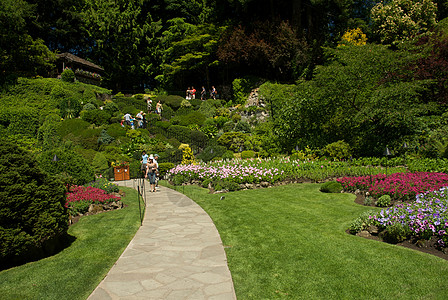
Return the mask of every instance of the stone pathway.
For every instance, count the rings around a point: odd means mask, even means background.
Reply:
[[[149,193],[149,184],[146,188],[147,207],[143,224],[121,256],[103,280],[88,299],[176,299],[210,299],[236,299],[231,275],[227,265],[226,255],[218,232],[209,216],[193,201],[184,195],[173,190],[163,187],[157,193]],[[130,180],[117,182],[118,184],[136,188],[137,181]]]

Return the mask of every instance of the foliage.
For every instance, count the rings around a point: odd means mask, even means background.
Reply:
[[[342,190],[342,184],[336,181],[328,181],[321,185],[320,190],[321,192],[328,193],[340,193]]]
[[[64,82],[73,83],[75,80],[75,74],[71,69],[67,68],[62,72],[61,77]]]
[[[108,194],[114,193],[118,193],[119,191],[119,186],[109,181],[105,178],[96,178],[95,181],[90,182],[85,185],[87,187],[93,187],[98,188],[103,190]]]
[[[155,104],[153,101],[153,106],[159,101],[161,101],[162,105],[166,105],[170,107],[174,110],[178,110],[181,106],[182,103],[185,99],[179,96],[173,95],[159,95],[155,100]]]
[[[367,40],[367,36],[363,33],[361,28],[354,28],[356,29],[351,29],[346,31],[343,35],[341,39],[341,41],[338,45],[338,46],[353,45],[358,46],[362,46],[366,44]]]
[[[220,145],[224,146],[233,151],[239,151],[240,148],[244,147],[244,143],[246,140],[246,136],[244,133],[238,132],[227,132],[223,134],[217,140]]]
[[[60,99],[59,106],[61,113],[61,117],[64,118],[69,118],[69,119],[78,117],[81,110],[82,109],[81,104],[78,98],[75,98],[71,96],[64,96]]]
[[[188,144],[181,144],[179,147],[180,150],[182,150],[182,160],[181,164],[184,165],[194,164],[195,162],[195,158],[191,149]]]
[[[212,145],[207,146],[198,156],[198,158],[204,162],[207,162],[211,160],[216,157],[222,157],[226,151],[226,147],[212,144]]]
[[[105,124],[108,124],[109,120],[112,116],[107,112],[103,110],[97,109],[93,110],[83,111],[81,114],[81,119],[87,122],[92,123],[98,126]]]
[[[64,150],[59,148],[42,152],[38,157],[39,165],[42,169],[49,174],[56,175],[60,175],[66,184],[76,184],[81,185],[91,181],[94,179],[94,171],[90,164],[80,155],[71,150]],[[58,157],[59,161],[53,161],[55,154]]]
[[[65,190],[62,184],[54,178],[42,172],[38,166],[36,161],[32,155],[21,149],[11,142],[2,138],[0,160],[0,200],[0,262],[3,267],[36,259],[48,255],[54,254],[61,242],[60,238],[66,234],[68,227],[68,218],[67,213],[63,206],[65,201]]]
[[[351,234],[356,234],[368,228],[369,226],[374,225],[374,221],[372,217],[371,216],[377,212],[375,211],[365,211],[353,221],[351,223],[349,226],[348,230],[349,230]]]
[[[391,202],[391,197],[388,195],[384,195],[380,197],[379,197],[376,203],[377,206],[380,207],[386,207],[390,206]]]
[[[36,136],[39,126],[39,113],[36,109],[28,107],[22,107],[20,108],[5,108],[0,111],[0,125],[7,129],[7,133],[11,135],[18,134],[29,136]]]
[[[244,105],[246,102],[251,90],[256,87],[257,82],[260,80],[254,77],[248,77],[250,76],[243,78],[238,78],[234,79],[232,83],[233,95],[233,103],[236,104],[240,104]]]
[[[327,145],[324,149],[324,153],[326,154],[330,157],[336,159],[346,159],[350,157],[351,156],[350,145],[345,142],[341,140]]]
[[[433,1],[429,0],[415,1],[417,0],[395,0],[385,3],[381,2],[372,8],[371,15],[375,30],[380,37],[382,42],[388,44],[395,44],[400,43],[419,34],[427,32],[432,27],[436,24],[436,18],[437,6]]]
[[[241,152],[241,158],[243,159],[254,158],[256,155],[255,151],[251,150],[245,150]]]
[[[101,175],[99,174],[106,175],[107,173],[109,168],[106,156],[102,153],[101,152],[97,152],[94,157],[92,162],[92,166],[96,175]]]
[[[168,171],[169,170],[175,167],[174,163],[168,162],[164,163],[159,163],[158,168],[159,172],[161,177],[164,177]]]
[[[120,197],[113,195],[109,194],[103,189],[98,188],[91,186],[77,186],[75,185],[70,187],[70,189],[67,193],[67,200],[64,207],[68,208],[72,215],[82,214],[87,211],[79,211],[80,207],[78,206],[72,207],[72,204],[75,203],[79,204],[81,202],[85,204],[105,204],[116,201],[121,199]],[[84,205],[83,208],[87,208]]]

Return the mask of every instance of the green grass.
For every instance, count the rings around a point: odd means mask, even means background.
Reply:
[[[215,222],[226,249],[229,265],[238,299],[448,299],[448,262],[440,258],[402,247],[350,235],[345,232],[351,222],[363,211],[372,209],[354,203],[355,196],[350,194],[328,194],[319,192],[320,184],[296,184],[266,189],[250,190],[219,194],[208,194],[208,190],[202,189],[196,186],[177,187],[203,207]],[[225,199],[219,200],[223,194]]]
[[[4,300],[15,299],[53,299],[57,300],[66,299],[86,299],[101,281],[127,246],[139,227],[140,223],[137,195],[136,190],[123,188],[126,192],[126,196],[121,200],[128,206],[123,209],[81,218],[79,222],[70,227],[69,234],[76,239],[70,246],[54,256],[0,272],[0,298]]]

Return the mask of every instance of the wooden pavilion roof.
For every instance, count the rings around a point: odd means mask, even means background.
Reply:
[[[79,57],[70,53],[66,52],[65,53],[57,54],[58,58],[66,60],[68,62],[74,62],[79,64],[84,65],[92,69],[99,71],[103,71],[105,70],[101,67],[93,63]]]

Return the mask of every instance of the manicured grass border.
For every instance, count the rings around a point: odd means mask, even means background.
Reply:
[[[130,188],[120,188],[127,194],[121,200],[127,205],[124,209],[102,213],[95,215],[82,217],[79,222],[69,227],[69,234],[75,239],[70,246],[54,256],[6,270],[0,272],[0,298],[4,300],[15,299],[53,299],[57,300],[66,299],[86,299],[101,281],[125,249],[140,226],[140,221],[137,196],[137,191]]]
[[[238,299],[435,299],[448,299],[448,262],[438,257],[399,246],[350,235],[345,232],[351,222],[363,212],[373,208],[359,205],[354,202],[355,196],[351,194],[331,194],[319,192],[320,184],[293,184],[271,188],[240,191],[223,194],[209,194],[208,190],[195,186],[176,187],[177,191],[182,191],[205,209],[216,225],[226,250],[229,265]]]

